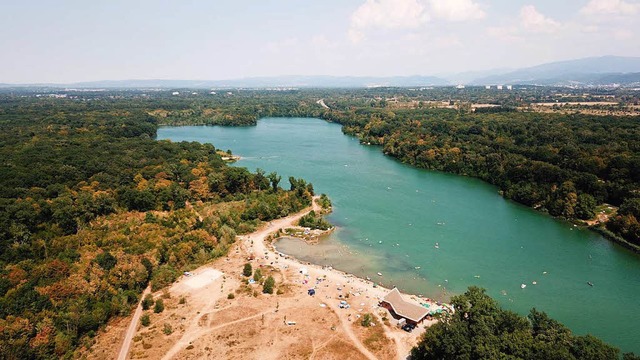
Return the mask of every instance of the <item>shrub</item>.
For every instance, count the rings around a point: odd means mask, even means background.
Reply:
[[[148,310],[154,303],[154,299],[152,294],[147,294],[142,302],[142,306],[143,310]]]
[[[229,293],[227,297],[227,299],[234,299],[235,297],[235,295],[233,293]]]
[[[366,313],[368,314],[364,314],[361,321],[361,325],[364,327],[370,327],[373,320],[373,315],[370,313]]]
[[[164,304],[162,299],[157,299],[155,303],[154,310],[155,313],[160,313],[164,311]]]
[[[275,285],[275,279],[271,276],[269,276],[266,280],[263,287],[263,293],[273,294],[273,289]]]
[[[250,263],[247,263],[244,265],[243,274],[246,277],[250,277],[253,271],[252,272],[252,267]]]
[[[179,300],[179,304],[184,304],[186,303],[186,299],[185,297],[181,297]]]
[[[173,330],[171,325],[167,323],[165,323],[163,328],[163,332],[165,335],[169,335],[173,333]]]
[[[146,327],[150,325],[150,319],[148,314],[143,314],[141,317],[140,322],[141,320],[141,325]]]
[[[253,277],[254,281],[259,282],[262,278],[262,274],[260,269],[256,269]]]
[[[321,195],[317,202],[323,209],[327,209],[331,208],[332,205],[330,200],[327,196],[326,194],[321,194]]]

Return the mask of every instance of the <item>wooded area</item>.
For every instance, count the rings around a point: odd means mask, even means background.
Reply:
[[[179,275],[226,253],[238,234],[253,231],[259,222],[287,215],[310,205],[314,187],[300,179],[292,179],[290,191],[281,189],[278,174],[251,173],[244,168],[228,167],[210,144],[159,142],[154,140],[157,127],[156,119],[144,112],[124,106],[77,106],[74,102],[5,100],[0,103],[0,304],[0,354],[8,359],[71,357],[75,348],[90,345],[97,330],[114,316],[127,315],[149,282],[155,290],[171,284]]]
[[[447,315],[439,322],[431,326],[411,353],[412,359],[419,360],[440,359],[462,360],[479,359],[548,359],[615,360],[619,358],[619,350],[590,335],[576,336],[566,327],[534,308],[526,318],[513,312],[504,310],[480,288],[471,287],[464,294],[454,297],[451,302],[457,311],[452,315]],[[623,360],[636,360],[640,358],[632,353],[625,353]]]

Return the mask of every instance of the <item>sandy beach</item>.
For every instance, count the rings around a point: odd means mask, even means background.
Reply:
[[[223,359],[330,359],[334,358],[375,359],[405,359],[420,336],[433,321],[425,321],[411,333],[403,331],[387,310],[379,306],[379,302],[390,290],[358,277],[332,268],[303,262],[274,250],[269,237],[279,230],[293,226],[310,208],[301,212],[266,224],[256,232],[238,237],[228,256],[186,274],[169,288],[154,294],[154,298],[163,298],[166,311],[157,314],[147,310],[152,323],[147,327],[139,326],[132,342],[128,359],[194,359],[198,358]],[[89,357],[100,358],[111,357],[114,345],[122,343],[122,326],[129,325],[121,322],[120,327],[114,326],[98,337]],[[271,275],[275,278],[277,292],[262,295],[262,285],[248,284],[241,269],[248,261],[254,269],[260,269],[264,277]],[[362,316],[372,313],[374,326],[365,328],[361,324]],[[413,295],[403,294],[404,299],[420,304],[428,302]],[[431,301],[429,309],[442,308]],[[341,301],[348,303],[348,308],[340,308]],[[315,295],[308,295],[308,289],[314,289]],[[320,211],[314,200],[313,210]]]

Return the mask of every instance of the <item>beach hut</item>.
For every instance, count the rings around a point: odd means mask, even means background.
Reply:
[[[395,319],[404,319],[409,324],[417,325],[422,322],[429,313],[429,309],[411,302],[404,300],[397,288],[393,288],[381,301],[380,305],[388,310]]]

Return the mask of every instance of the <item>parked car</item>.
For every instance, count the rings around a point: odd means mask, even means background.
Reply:
[[[415,325],[407,323],[408,324],[403,325],[402,328],[404,331],[408,332],[412,332],[412,331],[415,327]]]

